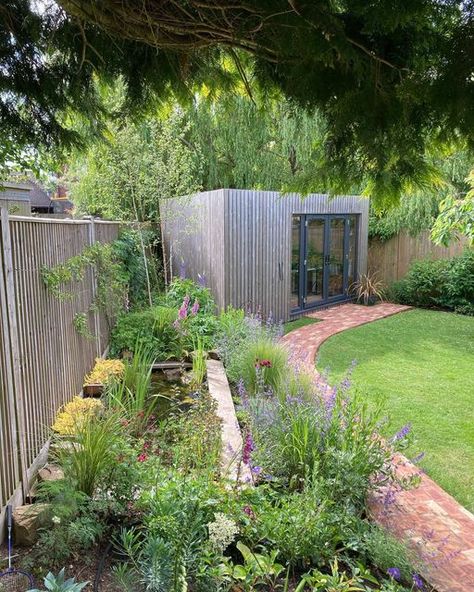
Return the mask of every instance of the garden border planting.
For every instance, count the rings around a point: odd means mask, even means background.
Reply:
[[[397,473],[403,476],[420,474],[420,486],[405,491],[388,488],[370,498],[370,512],[377,522],[411,544],[428,566],[421,574],[440,592],[471,592],[474,588],[474,516],[440,487],[400,454],[397,458]],[[321,322],[305,326],[287,334],[282,340],[290,349],[295,357],[314,370],[314,360],[322,343],[336,333],[404,311],[410,307],[386,303],[382,303],[372,307],[365,307],[354,304],[346,304],[310,315],[318,318]]]

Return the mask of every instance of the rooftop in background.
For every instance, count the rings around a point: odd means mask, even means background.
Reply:
[[[65,187],[60,185],[53,191],[46,190],[37,179],[30,178],[16,182],[8,181],[1,182],[3,189],[0,190],[0,201],[6,201],[9,209],[12,213],[29,214],[51,214],[63,216],[67,215],[69,211],[73,209],[74,205],[67,197],[67,192]]]

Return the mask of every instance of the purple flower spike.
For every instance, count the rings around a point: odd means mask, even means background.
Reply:
[[[401,573],[399,568],[393,567],[387,569],[387,574],[392,578],[397,581],[400,581],[401,577]]]
[[[192,307],[191,312],[191,313],[194,317],[198,312],[200,308],[199,302],[198,299],[195,299],[195,301]]]
[[[419,574],[414,573],[412,576],[413,582],[413,583],[417,589],[422,590],[424,589],[424,586],[423,581]]]
[[[392,439],[392,442],[396,442],[402,440],[407,437],[407,436],[410,432],[412,428],[412,423],[408,423],[400,429],[395,435]]]
[[[242,462],[247,465],[250,463],[251,455],[251,454],[254,449],[254,444],[253,439],[250,433],[247,433],[244,444],[242,454]]]
[[[418,464],[425,456],[425,452],[422,452],[416,456],[412,459],[411,460],[412,464]]]

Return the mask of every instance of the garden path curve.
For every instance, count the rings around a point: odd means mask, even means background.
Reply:
[[[440,592],[474,592],[474,516],[426,475],[402,456],[395,458],[399,476],[420,475],[420,486],[406,491],[387,488],[372,496],[369,503],[369,510],[374,519],[397,536],[407,541],[423,561],[422,576]],[[314,363],[317,352],[322,343],[331,336],[342,331],[408,310],[409,307],[388,303],[381,303],[371,307],[354,304],[345,304],[307,315],[319,319],[319,323],[304,326],[289,333],[282,338],[294,357],[307,365],[315,372]]]

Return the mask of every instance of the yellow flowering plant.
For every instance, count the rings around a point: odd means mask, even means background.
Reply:
[[[58,414],[52,428],[58,435],[72,436],[76,434],[88,419],[100,412],[103,408],[103,404],[100,400],[92,398],[83,398],[79,396],[75,396],[72,401],[63,406],[62,410]]]
[[[85,378],[84,385],[101,384],[105,385],[112,380],[122,378],[124,373],[125,367],[123,361],[116,359],[110,359],[96,358],[94,368]]]

